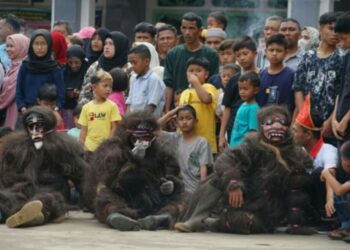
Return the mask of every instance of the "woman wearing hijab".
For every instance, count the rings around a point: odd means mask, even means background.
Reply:
[[[79,104],[85,104],[93,99],[93,94],[91,86],[91,80],[92,76],[96,75],[96,72],[101,69],[107,72],[116,67],[123,68],[125,69],[127,66],[129,46],[129,42],[127,37],[121,32],[117,31],[113,31],[107,35],[104,45],[103,52],[97,61],[90,66],[86,73],[80,94],[79,99]]]
[[[88,67],[87,63],[85,59],[85,55],[84,51],[82,47],[78,45],[73,45],[67,49],[67,64],[64,69],[64,80],[66,92],[65,99],[64,107],[61,113],[66,127],[64,128],[69,129],[74,127],[73,117],[72,113],[77,104],[77,102],[86,71]]]
[[[52,50],[53,56],[59,66],[64,67],[66,64],[67,60],[66,55],[67,47],[67,43],[65,38],[62,33],[53,31],[55,32],[51,32],[52,42]]]
[[[108,29],[104,28],[98,28],[93,34],[89,43],[89,46],[85,49],[87,58],[88,60],[88,66],[89,66],[98,60],[98,59],[103,52],[103,50],[104,42],[106,38],[110,31]]]
[[[78,33],[74,33],[73,36],[77,36],[78,37],[82,40],[83,44],[82,46],[84,50],[84,53],[87,53],[87,49],[89,48],[92,36],[95,34],[96,30],[94,27],[90,26],[85,26],[87,27],[83,27]]]
[[[58,109],[62,108],[65,97],[65,90],[62,71],[51,55],[52,45],[52,41],[50,33],[47,30],[39,29],[32,34],[30,41],[27,59],[23,61],[18,73],[16,92],[16,102],[19,110],[22,114],[30,107],[36,105],[37,101],[37,94],[40,87],[47,82],[56,85],[58,97],[56,103],[56,108]]]
[[[16,85],[17,75],[20,67],[28,52],[29,42],[29,38],[21,34],[14,34],[6,37],[7,51],[8,55],[11,60],[11,64],[4,78],[4,84],[1,90],[0,95],[0,109],[6,109],[6,114],[4,126],[15,130],[15,126],[17,119],[18,112],[17,107],[15,100],[16,92]]]

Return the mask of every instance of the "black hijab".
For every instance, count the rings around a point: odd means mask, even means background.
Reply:
[[[71,57],[76,57],[80,59],[82,65],[79,71],[77,72],[73,72],[67,63],[66,67],[65,65],[64,73],[64,77],[65,87],[68,88],[75,88],[80,89],[84,79],[84,77],[88,67],[87,62],[85,58],[85,54],[83,48],[79,45],[73,45],[67,49],[67,53],[66,54],[67,58],[67,62]]]
[[[98,60],[99,61],[99,65],[102,69],[106,71],[110,71],[113,68],[118,67],[122,68],[127,62],[128,61],[129,41],[125,34],[121,32],[117,31],[112,31],[114,32],[109,33],[106,38],[111,38],[113,41],[115,49],[115,53],[113,57],[114,58],[105,58],[103,52],[101,55]]]
[[[101,38],[102,42],[103,45],[107,35],[108,35],[110,31],[106,28],[102,28],[104,27],[97,29],[93,34],[90,40],[86,50],[86,56],[88,60],[88,65],[90,65],[96,61],[97,61],[100,56],[103,52],[103,46],[101,51],[93,51],[91,47],[91,41],[93,40],[94,36],[98,35]]]
[[[68,89],[79,89],[80,91],[84,78],[85,74],[88,68],[88,65],[85,57],[85,53],[83,49],[80,45],[73,45],[67,49],[67,62],[71,57],[75,57],[79,58],[82,64],[80,70],[77,72],[73,72],[69,66],[68,63],[65,65],[64,72],[64,78],[65,88]],[[77,100],[66,95],[65,104],[64,103],[64,108],[69,109],[74,109],[77,104]]]
[[[31,37],[30,42],[27,59],[23,62],[27,65],[29,71],[33,73],[46,73],[58,68],[58,66],[56,62],[53,58],[51,54],[52,48],[52,40],[50,32],[46,30],[42,29],[37,29],[39,30],[34,31]],[[34,40],[39,36],[43,36],[46,41],[48,45],[48,47],[46,55],[42,57],[38,57],[34,52],[33,47]]]

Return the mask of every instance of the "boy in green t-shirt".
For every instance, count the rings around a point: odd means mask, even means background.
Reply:
[[[116,131],[117,125],[121,118],[117,105],[106,98],[112,93],[112,76],[107,72],[100,70],[91,80],[94,96],[93,100],[83,106],[81,114],[78,122],[81,126],[80,140],[84,145],[86,151],[95,151],[98,146],[106,139],[113,135]]]

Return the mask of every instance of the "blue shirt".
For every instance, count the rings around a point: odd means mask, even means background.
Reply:
[[[11,61],[9,57],[6,49],[7,49],[6,43],[4,43],[0,45],[0,60],[6,72],[9,68],[11,63]]]
[[[284,67],[282,71],[276,74],[269,74],[267,68],[260,72],[260,81],[261,79],[260,87],[258,95],[258,103],[260,107],[262,107],[268,104],[282,104],[287,105],[288,109],[292,113],[294,109],[294,92],[292,89],[294,78],[294,70],[288,67]]]
[[[258,104],[256,103],[243,103],[238,109],[237,113],[235,118],[234,125],[231,135],[230,146],[232,148],[237,146],[243,142],[244,138],[244,137],[248,132],[253,130],[257,130],[258,126],[258,123],[257,114],[259,110],[260,109]]]
[[[20,68],[18,74],[17,80],[16,95],[16,100],[17,106],[19,110],[24,107],[29,107],[37,104],[37,97],[38,91],[43,84],[48,83],[52,83],[56,85],[58,96],[56,103],[57,107],[60,108],[63,106],[65,98],[65,89],[62,70],[59,68],[53,70],[53,71],[45,73],[32,73],[28,70],[27,66],[24,62]]]
[[[152,105],[156,106],[154,113],[155,116],[159,118],[162,114],[165,103],[165,85],[163,81],[159,77],[159,76],[154,73],[150,68],[145,75],[136,77],[131,79],[129,95],[126,101],[126,105],[130,105],[130,111],[140,111],[145,109],[148,105]]]

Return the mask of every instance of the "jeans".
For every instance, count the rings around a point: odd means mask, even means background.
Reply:
[[[345,229],[350,229],[350,193],[347,194],[342,196],[335,196],[334,199],[334,204],[337,214],[339,220],[342,224],[342,228]]]

